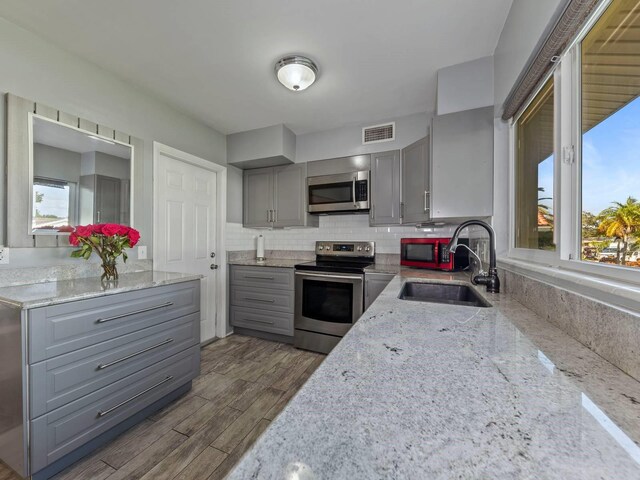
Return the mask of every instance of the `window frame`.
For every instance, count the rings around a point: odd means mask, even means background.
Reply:
[[[509,247],[508,258],[527,261],[558,268],[578,274],[637,285],[640,284],[640,268],[595,263],[582,260],[581,255],[582,201],[582,134],[581,129],[582,117],[581,46],[583,40],[614,0],[602,0],[594,10],[586,23],[562,54],[551,72],[542,79],[539,85],[516,115],[511,119],[509,127],[510,182],[509,189],[510,214],[509,225]],[[554,237],[556,241],[556,251],[552,252],[520,248],[515,248],[515,187],[516,183],[515,172],[517,149],[517,121],[552,75],[554,79]]]
[[[509,251],[508,256],[512,258],[555,266],[559,265],[559,237],[557,233],[556,224],[558,219],[556,215],[560,207],[558,198],[559,186],[559,167],[557,126],[558,118],[558,85],[559,77],[557,68],[553,68],[540,82],[524,104],[512,119],[509,126],[509,153],[510,157],[509,168],[509,202],[510,206],[509,213]],[[554,191],[553,200],[554,222],[554,239],[556,246],[555,251],[548,251],[528,248],[516,247],[516,172],[518,136],[518,122],[524,113],[551,78],[553,78],[554,112],[554,138],[553,142],[554,170]]]

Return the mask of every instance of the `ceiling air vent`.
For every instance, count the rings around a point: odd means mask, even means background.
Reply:
[[[365,127],[364,127],[362,131],[363,141],[363,145],[374,143],[378,143],[382,142],[393,141],[395,138],[395,122],[390,122],[390,123]]]

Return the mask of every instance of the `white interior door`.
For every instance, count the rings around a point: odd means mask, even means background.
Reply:
[[[216,332],[216,296],[220,258],[216,243],[217,213],[217,179],[218,173],[183,161],[158,149],[156,153],[155,172],[155,215],[154,269],[158,270],[185,273],[194,273],[203,275],[201,290],[201,339],[205,341],[214,337]]]

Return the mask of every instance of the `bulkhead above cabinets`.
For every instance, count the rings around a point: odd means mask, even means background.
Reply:
[[[291,164],[295,162],[296,140],[295,134],[283,125],[281,124],[227,135],[227,164],[243,169],[251,169]]]

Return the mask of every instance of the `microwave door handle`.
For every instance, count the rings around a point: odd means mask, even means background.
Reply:
[[[357,175],[358,174],[354,175],[352,182],[352,187],[353,201],[354,207],[355,207],[359,206],[357,205],[356,186]]]

